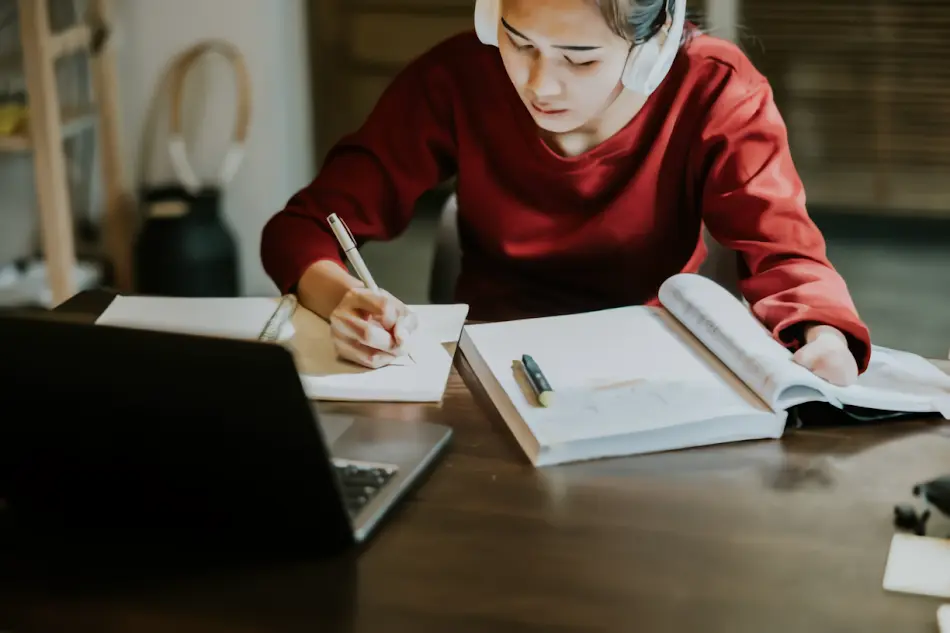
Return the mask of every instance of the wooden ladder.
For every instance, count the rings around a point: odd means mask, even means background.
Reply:
[[[87,19],[59,32],[51,31],[48,0],[18,0],[19,23],[28,111],[27,131],[18,136],[0,137],[0,151],[33,153],[34,179],[42,243],[53,304],[58,304],[77,293],[75,273],[77,262],[64,142],[67,137],[88,128],[92,123],[96,126],[104,196],[103,237],[106,257],[111,263],[114,277],[113,284],[118,290],[129,290],[131,286],[131,247],[128,222],[129,196],[124,192],[122,161],[120,154],[118,104],[115,56],[110,41],[112,11],[111,0],[90,0]],[[61,106],[54,67],[58,59],[80,52],[88,53],[93,85],[93,106],[91,111],[71,111]]]

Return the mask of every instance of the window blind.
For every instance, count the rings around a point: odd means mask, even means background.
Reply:
[[[950,2],[940,0],[742,0],[738,43],[772,84],[778,105],[788,126],[793,155],[808,188],[810,203],[866,212],[912,214],[950,214],[950,55]]]

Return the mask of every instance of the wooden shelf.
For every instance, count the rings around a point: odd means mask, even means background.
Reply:
[[[52,34],[49,41],[49,47],[48,54],[55,60],[76,53],[88,51],[91,40],[91,32],[88,26],[84,24],[79,24]]]
[[[100,158],[105,200],[103,246],[109,253],[116,286],[125,291],[131,287],[130,245],[124,220],[131,205],[123,186],[122,163],[119,150],[115,52],[111,44],[112,0],[87,0],[87,22],[54,32],[50,29],[49,4],[42,0],[17,0],[20,47],[16,53],[0,55],[0,68],[22,67],[29,121],[22,134],[0,136],[0,153],[29,153],[32,159],[43,256],[53,304],[58,305],[77,291],[75,273],[77,257],[65,154],[64,141],[86,130],[95,131]],[[94,103],[82,109],[62,105],[58,91],[56,61],[73,54],[87,56],[92,76]]]
[[[62,126],[63,138],[67,139],[93,127],[96,121],[96,116],[94,107],[84,109],[66,110],[62,116]],[[21,134],[0,136],[0,153],[25,153],[32,150],[32,140],[28,131]]]

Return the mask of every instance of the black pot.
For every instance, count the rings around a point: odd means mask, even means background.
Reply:
[[[239,263],[236,241],[224,221],[221,211],[221,193],[219,189],[207,188],[194,195],[176,184],[165,187],[147,189],[141,196],[145,218],[135,244],[135,266],[136,290],[138,294],[187,297],[234,297],[240,294]]]

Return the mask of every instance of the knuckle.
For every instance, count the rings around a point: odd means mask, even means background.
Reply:
[[[365,344],[371,341],[372,335],[372,330],[368,323],[362,322],[354,326],[354,333],[358,342]]]

